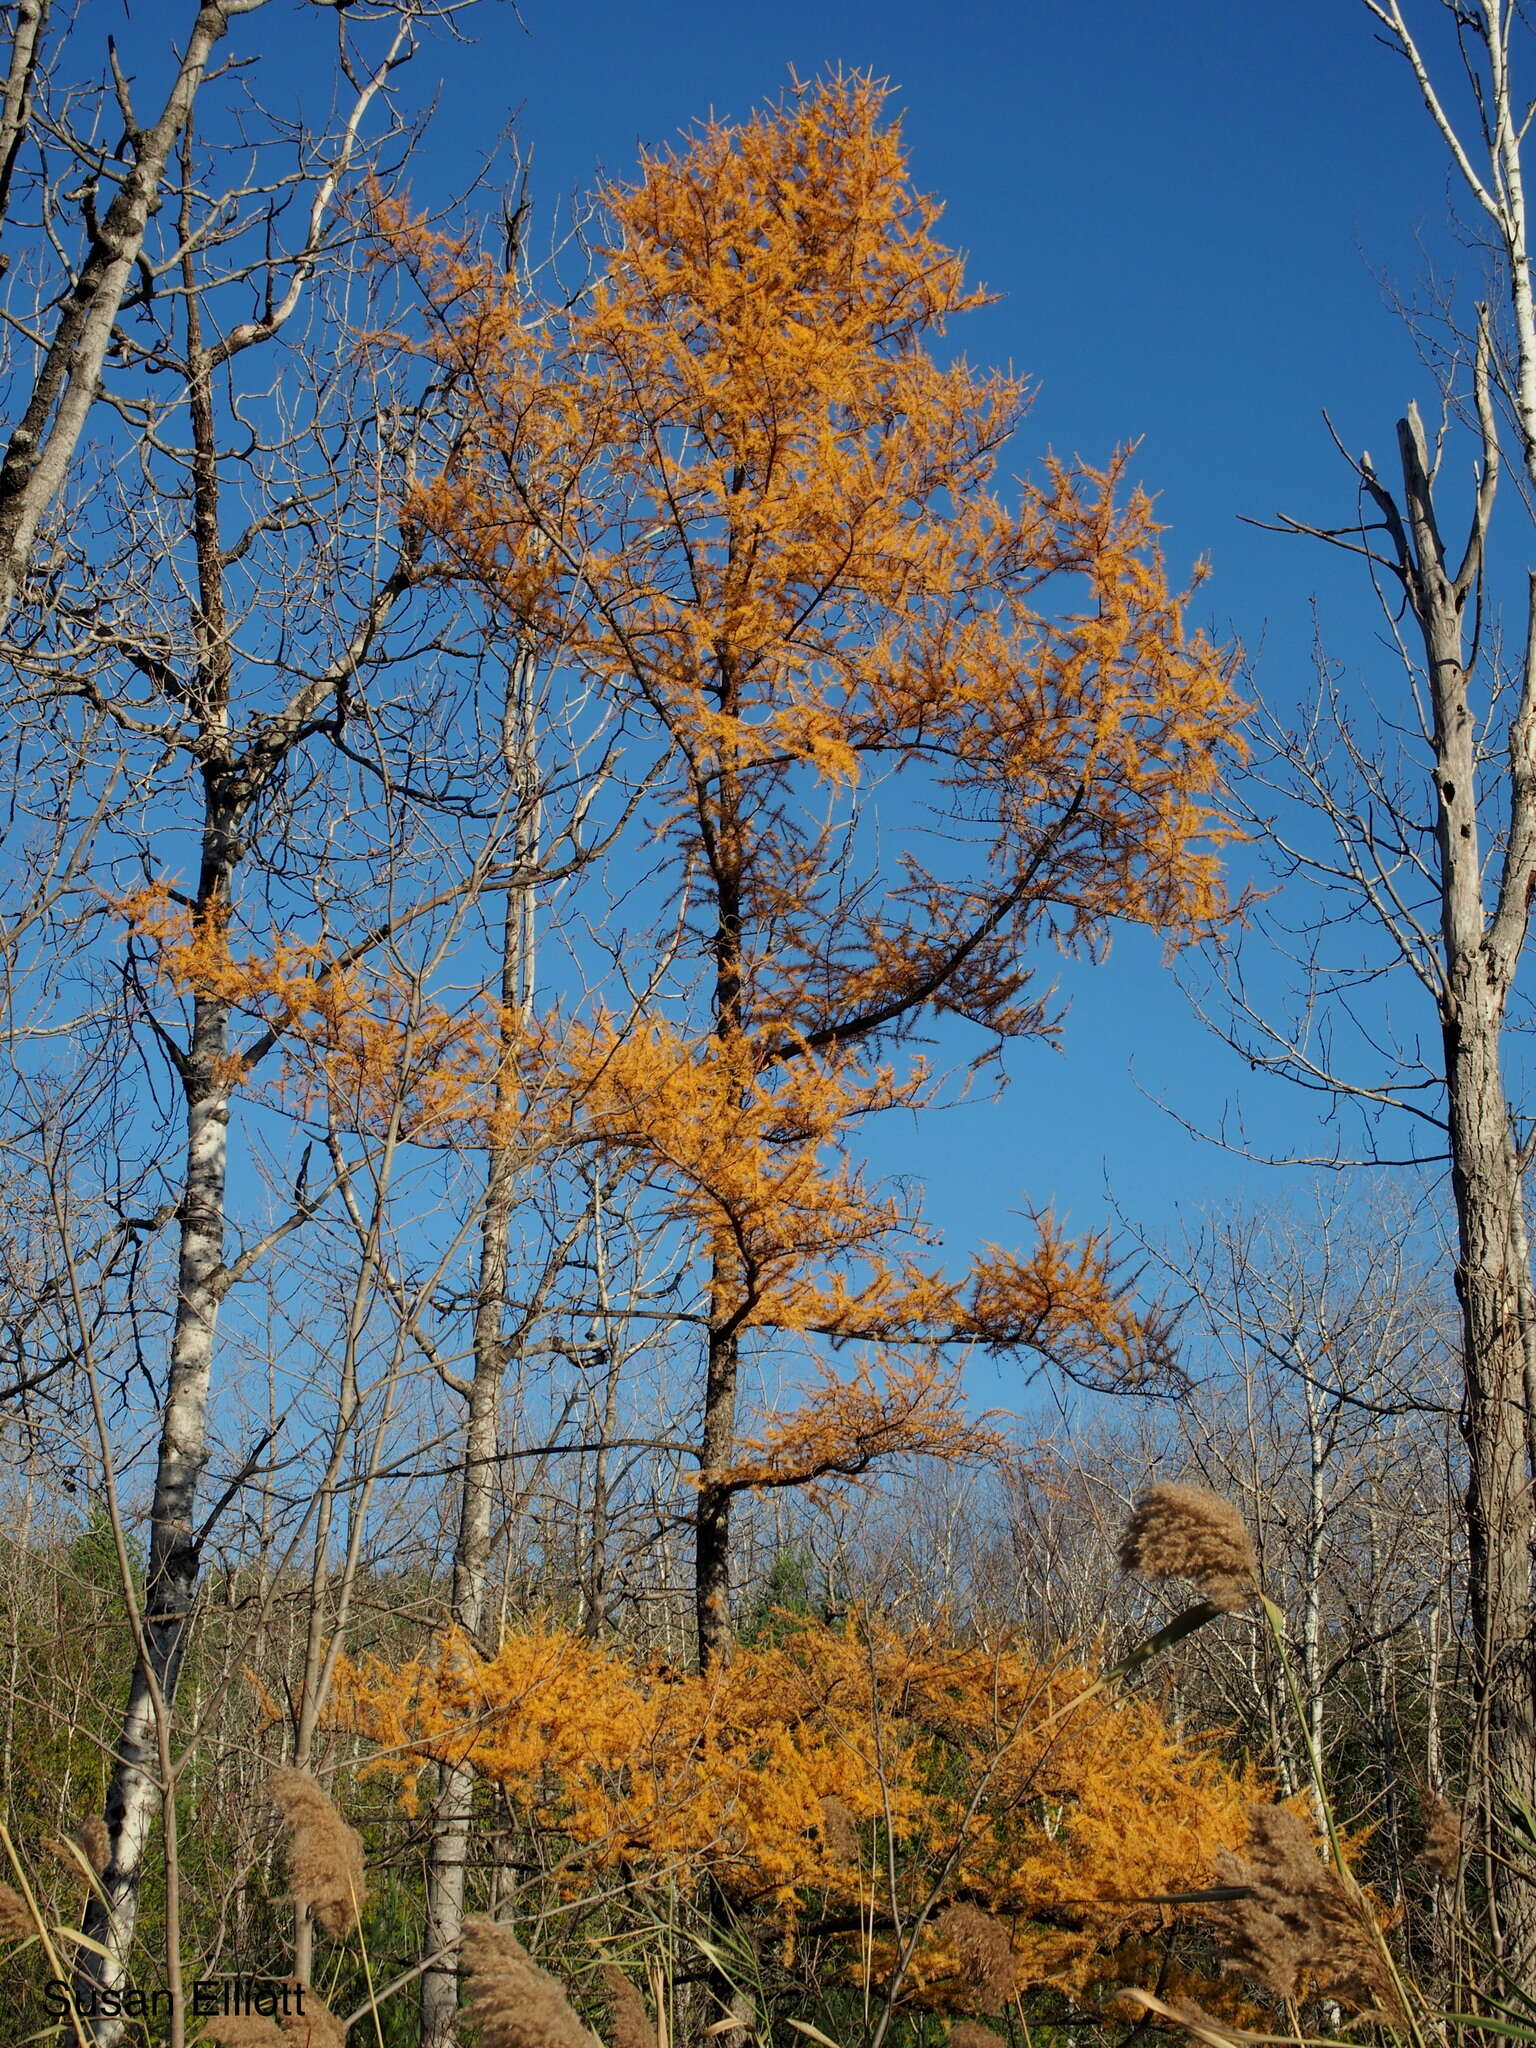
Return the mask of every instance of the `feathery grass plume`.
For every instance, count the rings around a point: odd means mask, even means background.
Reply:
[[[470,1984],[465,2010],[478,2026],[481,2048],[603,2048],[577,2015],[558,1981],[533,1962],[509,1926],[483,1918],[466,1919],[461,1947],[462,1966]]]
[[[938,1916],[933,1926],[936,1937],[958,1954],[965,2003],[977,2011],[990,2014],[1000,2012],[1017,1988],[1017,1967],[1007,1929],[1001,1921],[968,1903],[955,1903]]]
[[[1426,1791],[1422,1797],[1425,1836],[1418,1860],[1440,1877],[1453,1882],[1459,1871],[1464,1839],[1463,1818],[1458,1808],[1437,1791]]]
[[[1124,1571],[1149,1578],[1191,1578],[1206,1598],[1217,1605],[1236,1608],[1246,1604],[1256,1587],[1257,1562],[1250,1533],[1238,1510],[1220,1496],[1201,1488],[1160,1481],[1151,1485],[1136,1502],[1122,1538],[1118,1559]]]
[[[290,2044],[272,2019],[258,2015],[213,2016],[205,2021],[199,2043],[217,2044],[217,2048],[290,2048]]]
[[[366,1891],[361,1836],[345,1822],[325,1791],[309,1773],[293,1769],[274,1770],[268,1782],[269,1795],[287,1827],[290,1896],[296,1904],[308,1907],[318,1927],[334,1938],[355,1928]]]
[[[75,1830],[74,1838],[92,1869],[99,1876],[104,1874],[110,1861],[110,1838],[104,1821],[98,1816],[90,1816]]]
[[[38,1931],[34,1918],[22,1895],[10,1886],[0,1882],[0,1938],[9,1941],[20,1941],[32,1938]]]
[[[1003,2038],[990,2029],[970,2020],[962,2020],[952,2028],[949,2037],[949,2048],[1007,2048]]]
[[[658,2031],[651,2019],[642,1994],[620,1967],[610,1963],[601,1970],[601,1979],[608,2005],[610,2048],[658,2048]]]
[[[46,1845],[50,1852],[72,1877],[79,1879],[81,1875],[80,1860],[81,1856],[97,1877],[103,1875],[110,1859],[110,1842],[104,1823],[96,1816],[84,1822],[66,1838],[55,1838]]]
[[[1222,1850],[1215,1862],[1222,1883],[1248,1887],[1252,1896],[1231,1902],[1214,1914],[1228,1964],[1281,1999],[1294,2000],[1306,1986],[1358,2008],[1401,2020],[1400,1998],[1373,1934],[1365,1901],[1317,1856],[1306,1822],[1285,1807],[1258,1804],[1249,1810],[1251,1834],[1246,1857]]]
[[[278,2022],[285,2048],[346,2048],[346,2028],[341,2018],[330,2010],[325,2001],[311,1985],[303,1985],[303,2014],[295,2010],[282,2013]],[[292,1991],[299,1988],[294,1980],[285,1989]]]
[[[860,1845],[852,1812],[842,1800],[834,1796],[823,1796],[819,1802],[822,1831],[828,1853],[838,1864],[857,1865],[860,1860]]]

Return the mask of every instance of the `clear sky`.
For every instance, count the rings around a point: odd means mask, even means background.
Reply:
[[[1403,402],[1433,390],[1384,288],[1415,289],[1427,262],[1470,262],[1446,237],[1447,173],[1403,65],[1380,45],[1356,0],[1177,0],[932,4],[932,0],[782,0],[742,7],[713,0],[525,0],[521,10],[487,0],[464,17],[472,43],[423,52],[411,97],[441,71],[440,111],[413,177],[422,200],[446,194],[510,119],[534,158],[536,200],[546,206],[711,111],[729,118],[831,64],[868,69],[896,84],[918,185],[946,200],[946,231],[1002,302],[967,323],[963,344],[972,359],[1010,361],[1039,381],[1017,468],[1048,448],[1093,459],[1140,435],[1139,474],[1158,494],[1176,574],[1202,553],[1214,566],[1199,615],[1255,654],[1254,688],[1278,708],[1308,689],[1315,596],[1329,648],[1388,695],[1401,686],[1357,567],[1319,547],[1242,525],[1282,509],[1325,523],[1349,517],[1354,492],[1321,421],[1326,406],[1348,445],[1389,449]],[[1245,1188],[1256,1197],[1296,1191],[1296,1176],[1267,1173],[1193,1141],[1139,1094],[1137,1084],[1209,1124],[1241,1093],[1249,1135],[1260,1148],[1328,1151],[1310,1099],[1253,1077],[1194,1020],[1147,939],[1133,934],[1104,967],[1063,971],[1073,1004],[1062,1053],[1018,1048],[1001,1107],[970,1106],[943,1125],[886,1132],[876,1158],[922,1175],[956,1252],[967,1235],[1021,1236],[1008,1215],[1026,1198],[1057,1203],[1078,1227],[1104,1220],[1107,1180],[1121,1206],[1150,1230]]]

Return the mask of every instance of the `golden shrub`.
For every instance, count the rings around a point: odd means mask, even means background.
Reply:
[[[1166,1725],[1152,1702],[1089,1691],[1090,1673],[1066,1662],[1045,1664],[1019,1646],[987,1649],[849,1625],[804,1625],[775,1647],[741,1648],[727,1667],[681,1676],[550,1626],[508,1635],[493,1660],[473,1659],[453,1636],[415,1664],[345,1663],[338,1672],[334,1724],[373,1740],[382,1752],[364,1769],[394,1775],[409,1803],[419,1774],[435,1760],[462,1761],[503,1790],[528,1829],[560,1842],[572,1894],[622,1871],[634,1884],[709,1873],[741,1909],[770,1910],[789,1933],[809,1910],[854,1908],[878,1922],[889,1901],[871,1886],[884,1857],[850,1857],[850,1837],[893,1838],[900,1881],[915,1908],[947,1864],[946,1901],[962,1901],[1005,1929],[1016,1985],[1080,1989],[1095,1980],[1115,1943],[1167,1919],[1157,1897],[1210,1883],[1217,1854],[1245,1841],[1253,1782]],[[948,1937],[965,1930],[941,1910],[904,1979],[904,1994],[941,2009],[966,2010],[972,1969]],[[991,1958],[988,1983],[1000,1982],[1006,1957]],[[847,1824],[827,1829],[829,1802]],[[880,1940],[869,1951],[881,1975]]]

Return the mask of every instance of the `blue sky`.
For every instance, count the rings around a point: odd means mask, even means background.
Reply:
[[[1002,302],[967,323],[963,346],[973,358],[1009,361],[1039,381],[1017,466],[1048,449],[1102,459],[1119,441],[1141,435],[1139,474],[1159,495],[1175,570],[1207,554],[1215,571],[1198,604],[1214,630],[1258,653],[1256,687],[1277,707],[1308,688],[1315,598],[1330,650],[1389,693],[1396,681],[1367,588],[1342,557],[1241,524],[1283,509],[1324,522],[1348,516],[1353,493],[1320,417],[1326,406],[1348,444],[1389,450],[1402,403],[1432,386],[1382,288],[1414,291],[1427,261],[1470,263],[1445,235],[1447,174],[1403,66],[1374,40],[1364,6],[1326,0],[1263,9],[1223,3],[921,6],[910,0],[760,7],[527,0],[519,15],[495,2],[465,17],[474,45],[423,56],[443,77],[440,115],[414,177],[423,199],[463,179],[468,138],[487,146],[510,116],[534,154],[536,196],[544,204],[589,182],[596,166],[624,175],[639,145],[663,142],[709,110],[728,118],[829,65],[866,68],[895,82],[919,185],[946,200],[946,231]],[[1005,1099],[881,1135],[875,1157],[923,1177],[954,1252],[972,1234],[1007,1238],[1022,1198],[1057,1202],[1078,1226],[1105,1218],[1106,1176],[1121,1207],[1151,1229],[1243,1190],[1260,1199],[1306,1178],[1252,1167],[1186,1137],[1139,1090],[1212,1124],[1240,1093],[1248,1134],[1259,1149],[1329,1151],[1311,1100],[1254,1078],[1194,1020],[1145,935],[1131,935],[1101,968],[1062,967],[1072,1005],[1062,1052],[1017,1048]]]

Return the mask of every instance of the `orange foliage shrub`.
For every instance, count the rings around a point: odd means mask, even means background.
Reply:
[[[819,1914],[848,1927],[890,1927],[884,1841],[893,1842],[903,1914],[913,1914],[958,1848],[941,1891],[1003,1924],[1017,1983],[1082,1991],[1106,1968],[1115,1945],[1167,1918],[1149,1898],[1210,1883],[1216,1854],[1244,1839],[1253,1783],[1168,1727],[1148,1700],[1087,1694],[1089,1674],[1071,1663],[1044,1664],[1018,1646],[991,1650],[854,1627],[801,1626],[775,1647],[740,1648],[730,1665],[680,1676],[550,1626],[510,1635],[489,1662],[451,1636],[430,1656],[399,1669],[374,1661],[342,1664],[331,1709],[333,1724],[380,1745],[367,1770],[394,1775],[408,1801],[429,1761],[465,1762],[504,1791],[526,1828],[542,1835],[572,1897],[619,1872],[636,1885],[709,1872],[740,1907],[770,1911],[789,1937]],[[904,1995],[940,2008],[967,2009],[966,1968],[954,1945],[962,1916],[938,1913],[914,1956]],[[867,1958],[877,1974],[893,1967],[894,1943],[878,1937]]]

